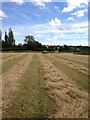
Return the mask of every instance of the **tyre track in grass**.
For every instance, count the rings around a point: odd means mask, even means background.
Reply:
[[[83,66],[70,61],[64,59],[60,57],[54,56],[56,55],[50,54],[48,55],[51,57],[53,57],[57,59],[58,58],[58,61],[61,60],[59,61],[71,68],[76,70],[81,73],[83,73],[87,75],[90,74],[88,72],[88,68],[87,68]]]
[[[3,77],[2,80],[3,81],[2,84],[2,108],[3,112],[2,110],[3,115],[6,113],[8,108],[10,104],[10,102],[15,95],[15,92],[18,91],[19,85],[20,80],[19,82],[19,80],[20,78],[27,68],[29,63],[32,58],[32,54],[28,54],[28,56],[27,56],[22,60],[21,60],[17,63],[18,64],[12,67],[12,68],[7,71],[9,72],[4,73],[2,77]]]
[[[4,117],[17,118],[30,118],[28,119],[33,118],[33,119],[36,118],[36,119],[43,118],[47,118],[48,116],[48,114],[53,116],[52,113],[53,115],[52,106],[53,108],[53,103],[52,103],[50,98],[47,96],[47,92],[42,88],[44,87],[42,87],[44,83],[43,74],[44,74],[38,57],[37,54],[34,54],[32,59],[29,64],[26,70],[20,79],[21,79],[20,85],[18,91],[16,93],[15,97],[12,99],[11,104],[8,108],[6,112],[8,113],[4,114]]]
[[[51,61],[45,58],[44,56],[40,55],[39,56],[42,66],[42,68],[43,68],[45,72],[45,77],[44,75],[45,82],[44,89],[48,91],[48,94],[51,99],[54,103],[55,104],[57,105],[56,113],[54,117],[57,118],[87,118],[88,116],[88,94],[75,86],[61,70],[56,68],[51,62]]]
[[[2,73],[3,73],[7,72],[10,68],[17,64],[20,60],[24,59],[28,54],[19,54],[10,58],[5,62],[2,61]]]

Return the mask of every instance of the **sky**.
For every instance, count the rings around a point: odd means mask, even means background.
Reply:
[[[5,31],[9,32],[8,31],[8,29],[11,28],[13,30],[16,42],[16,44],[23,43],[24,43],[24,39],[26,35],[33,35],[37,41],[38,41],[44,45],[64,45],[62,44],[71,45],[88,45],[88,0],[44,0],[2,0],[4,1],[0,0],[0,24],[1,22],[0,27],[4,36]]]

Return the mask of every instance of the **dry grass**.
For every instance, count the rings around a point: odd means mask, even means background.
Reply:
[[[5,62],[4,63],[2,59],[2,73],[3,73],[7,72],[10,68],[17,64],[20,60],[24,59],[28,54],[21,54],[13,56],[10,58]]]
[[[13,99],[16,94],[16,92],[18,92],[19,85],[20,81],[20,78],[24,72],[26,70],[29,63],[29,61],[28,61],[31,57],[31,55],[28,55],[27,57],[18,62],[19,63],[10,69],[9,70],[9,71],[3,74],[3,82],[2,86],[3,84],[2,89],[3,104],[3,117],[11,117],[9,116],[8,115],[7,109],[8,111],[11,110],[12,112],[12,108],[9,108],[11,104],[11,100]],[[13,103],[15,102],[17,101],[13,101]]]
[[[88,105],[88,98],[87,100],[88,92],[87,94],[88,86],[88,76],[82,73],[81,73],[77,70],[73,69],[65,64],[57,57],[56,57],[52,54],[48,54],[34,53],[27,53],[13,59],[16,56],[9,57],[10,55],[6,58],[10,60],[6,62],[5,61],[5,65],[3,65],[3,69],[5,69],[2,75],[3,75],[3,118],[38,118],[36,119],[45,118],[83,118],[88,117],[88,111],[87,113]],[[81,57],[85,59],[88,57]]]
[[[82,117],[80,118],[87,117],[88,117],[88,111],[87,113],[88,107],[88,100],[87,93],[86,93],[77,87],[75,85],[61,70],[56,68],[52,63],[50,59],[48,60],[45,58],[41,56],[40,57],[42,66],[45,71],[45,75],[44,78],[46,82],[45,86],[45,90],[47,90],[49,94],[49,95],[54,102],[57,106],[57,110],[54,117],[57,118],[77,118]]]
[[[58,56],[53,56],[53,54],[52,54],[48,56],[53,57],[55,58],[53,59],[56,59],[66,65],[71,68],[76,70],[81,73],[83,73],[87,75],[90,74],[88,72],[88,68],[87,68],[82,65],[76,64],[76,63],[69,60],[68,60],[58,57],[58,60],[57,57]]]
[[[50,102],[50,99],[47,94],[47,93],[43,88],[44,80],[43,75],[44,77],[44,74],[39,61],[37,55],[34,55],[31,62],[29,64],[27,69],[24,73],[20,79],[21,83],[20,81],[19,86],[18,92],[17,90],[14,97],[10,102],[10,104],[6,110],[6,111],[3,115],[3,117],[18,118],[45,118],[49,116],[47,115],[53,114],[53,108],[52,110],[53,104],[51,100]]]
[[[56,60],[54,56],[53,58],[48,55],[49,56],[45,55],[44,56],[50,60],[54,65],[64,73],[67,74],[65,75],[69,77],[68,78],[72,80],[75,84],[83,90],[88,91],[88,76],[77,71],[67,66],[57,59]]]
[[[83,66],[88,68],[88,55],[77,55],[70,53],[62,53],[58,54],[54,54],[55,56],[65,59],[63,60],[67,60],[75,63],[80,65],[84,65]]]

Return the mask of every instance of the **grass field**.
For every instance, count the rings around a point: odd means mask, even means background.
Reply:
[[[46,54],[38,53],[3,53],[2,56],[2,114],[3,118],[80,118],[87,118],[88,116],[88,56],[86,55],[77,55],[69,53],[50,53]]]

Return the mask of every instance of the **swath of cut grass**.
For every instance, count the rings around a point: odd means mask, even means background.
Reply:
[[[18,56],[15,60],[15,58],[11,60],[7,61],[3,64],[2,65],[2,73],[7,72],[5,71],[9,71],[7,70],[11,68],[12,66],[13,68],[13,65],[17,64],[20,60],[25,58],[28,54],[22,54],[22,56]]]
[[[53,112],[53,107],[54,107],[53,103],[48,96],[46,91],[43,88],[44,80],[43,75],[44,77],[44,72],[42,68],[41,69],[41,65],[37,56],[37,55],[34,54],[34,55],[31,62],[30,63],[27,69],[21,78],[21,80],[19,81],[21,81],[20,85],[19,89],[20,88],[16,93],[16,97],[11,101],[11,105],[9,107],[6,111],[6,113],[2,116],[9,118],[7,117],[12,118],[44,118],[48,117],[48,116],[53,114],[54,110]]]
[[[2,59],[4,59],[17,55],[19,53],[12,53],[6,54],[8,53],[2,53]]]
[[[56,55],[54,55],[58,58],[61,58],[68,61],[73,62],[80,65],[80,64],[87,68],[88,68],[88,61],[87,59],[87,63],[82,63],[84,62],[79,61],[76,59],[72,59],[60,56]]]
[[[77,71],[67,66],[61,62],[57,60],[56,59],[46,55],[44,55],[44,57],[51,61],[58,69],[62,70],[63,74],[64,72],[68,77],[70,79],[79,87],[83,90],[88,91],[88,76],[84,74],[80,73]]]

